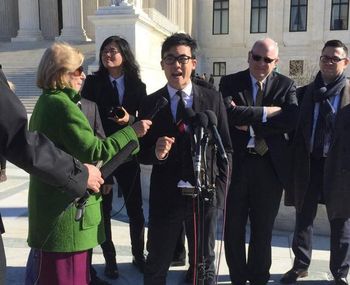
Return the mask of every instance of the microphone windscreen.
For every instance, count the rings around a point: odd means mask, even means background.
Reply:
[[[206,129],[208,125],[208,116],[203,112],[201,112],[197,114],[198,125],[203,128]]]
[[[215,113],[211,110],[206,110],[205,112],[208,118],[209,124],[211,126],[217,126],[217,117]]]
[[[183,116],[183,120],[185,124],[192,124],[194,119],[195,119],[196,115],[196,114],[192,108],[185,108]]]

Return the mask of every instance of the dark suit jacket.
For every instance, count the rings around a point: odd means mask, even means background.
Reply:
[[[325,161],[323,183],[324,189],[324,196],[329,218],[350,218],[350,212],[350,136],[350,86],[349,81],[342,92],[342,96],[336,118],[334,136],[329,149],[328,155]],[[284,201],[288,205],[294,205],[299,212],[304,204],[304,197],[308,189],[310,178],[310,152],[311,148],[310,144],[313,118],[314,103],[311,96],[314,84],[313,82],[304,88],[303,100],[300,109],[298,122],[293,143],[293,179],[289,190]]]
[[[102,124],[100,116],[98,107],[96,103],[87,99],[83,98],[82,97],[80,101],[81,103],[81,109],[84,114],[87,118],[90,124],[90,125],[94,132],[95,136],[96,136],[102,139],[106,138],[106,137]]]
[[[297,107],[296,88],[294,82],[287,77],[275,72],[273,72],[268,76],[264,90],[264,95],[262,103],[263,106],[278,106],[282,108],[282,113],[272,118],[267,119],[267,123],[262,123],[263,107],[253,106],[252,86],[249,70],[250,69],[222,77],[219,85],[219,89],[224,97],[225,102],[229,103],[231,98],[237,106],[233,107],[227,103],[228,122],[229,122],[231,138],[235,157],[239,158],[246,155],[246,148],[250,137],[249,132],[238,130],[235,126],[251,125],[254,129],[255,135],[264,138],[268,146],[273,165],[280,181],[284,187],[289,184],[290,174],[289,166],[290,164],[290,158],[289,141],[286,134],[294,129],[297,112]],[[234,158],[234,165],[236,161]]]
[[[108,119],[108,116],[112,106],[117,106],[116,100],[116,96],[109,78],[108,74],[96,74],[92,75],[88,75],[81,92],[82,97],[95,102],[98,106],[104,130],[107,136],[123,128],[123,127]],[[146,85],[139,79],[132,79],[125,76],[125,91],[123,99],[122,106],[126,109],[130,116],[129,124],[132,124],[135,120],[138,109],[139,110],[142,99],[147,95],[146,90]]]
[[[186,168],[193,172],[193,165],[191,159],[187,160],[186,165],[182,165],[180,158],[184,156],[184,152],[186,158],[191,158],[191,151],[188,146],[186,149],[181,148],[179,134],[176,126],[174,122],[170,107],[170,98],[166,86],[144,98],[140,111],[140,118],[147,117],[147,115],[160,97],[165,97],[169,102],[169,104],[158,112],[154,118],[152,125],[146,136],[141,139],[140,144],[141,145],[140,158],[141,163],[148,164],[153,164],[153,168],[151,177],[150,196],[150,214],[157,213],[155,214],[164,215],[171,211],[178,210],[183,211],[183,208],[178,206],[184,203],[185,199],[181,192],[177,187],[177,183],[181,178],[181,169]],[[218,92],[193,84],[193,108],[195,112],[202,112],[209,109],[214,111],[218,119],[218,130],[220,134],[231,164],[231,154],[232,150],[229,133],[225,108],[223,102],[222,97]],[[215,178],[217,206],[222,208],[224,200],[228,165],[218,156],[212,152],[214,142],[210,140],[206,156],[208,162],[208,166],[214,165],[209,171],[213,170]],[[163,161],[159,161],[155,155],[155,145],[158,138],[164,136],[175,137],[175,142],[170,151],[168,158]]]

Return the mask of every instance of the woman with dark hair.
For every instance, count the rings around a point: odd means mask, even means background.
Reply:
[[[99,56],[99,70],[92,75],[88,75],[82,90],[82,96],[97,103],[104,130],[107,136],[112,133],[125,127],[131,124],[135,121],[142,99],[147,95],[146,90],[146,85],[141,81],[139,73],[139,67],[127,41],[119,36],[112,36],[105,39],[101,46]],[[133,258],[133,263],[142,273],[145,261],[144,254],[144,218],[142,204],[142,199],[140,177],[140,166],[135,156],[132,159],[120,166],[116,172],[112,174],[116,179],[124,197],[127,213],[129,217],[131,243]],[[113,195],[112,187],[106,186],[102,188],[103,198],[103,208],[106,238],[106,241],[101,245],[106,263],[104,274],[108,277],[114,279],[118,278],[119,274],[116,259],[116,253],[111,234],[111,215]]]

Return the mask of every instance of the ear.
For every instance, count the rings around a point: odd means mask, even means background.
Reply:
[[[249,63],[250,58],[251,54],[251,51],[249,51],[248,54],[247,62]]]
[[[344,59],[345,67],[347,67],[348,66],[350,62],[350,58],[348,57],[346,57],[345,61]]]
[[[197,61],[196,59],[192,59],[192,70],[195,70],[196,69]]]
[[[164,70],[164,64],[163,60],[160,61],[161,69]]]
[[[279,58],[276,58],[274,62],[274,63],[276,67],[279,61]]]

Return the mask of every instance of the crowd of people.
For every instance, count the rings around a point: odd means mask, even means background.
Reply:
[[[92,265],[92,249],[100,244],[105,260],[105,276],[111,279],[119,278],[117,254],[111,233],[111,215],[114,183],[118,183],[124,198],[129,221],[132,262],[144,275],[144,285],[165,285],[169,267],[184,259],[184,234],[187,238],[189,267],[184,277],[185,283],[211,285],[217,284],[215,247],[218,211],[225,214],[225,254],[232,285],[263,285],[269,283],[271,262],[271,243],[273,226],[284,190],[286,205],[296,207],[296,221],[292,248],[295,256],[293,267],[279,280],[283,284],[292,284],[307,275],[311,261],[313,224],[320,201],[326,205],[331,230],[330,269],[336,285],[348,284],[347,277],[350,264],[350,132],[350,85],[344,73],[349,63],[348,48],[339,40],[328,40],[321,51],[318,73],[312,83],[296,88],[295,81],[275,71],[279,60],[279,47],[273,39],[267,38],[255,42],[248,53],[248,69],[222,77],[216,92],[212,75],[210,80],[196,76],[197,56],[197,41],[185,33],[175,33],[164,40],[161,49],[161,66],[167,81],[164,87],[147,96],[146,87],[140,76],[139,67],[127,41],[119,36],[111,36],[104,40],[99,50],[99,70],[86,77],[82,66],[84,58],[80,51],[68,44],[56,42],[44,52],[37,71],[37,85],[42,91],[31,118],[28,131],[24,108],[10,89],[4,74],[0,72],[0,155],[31,173],[29,191],[29,224],[28,243],[31,248],[26,269],[26,284],[94,285],[111,283],[98,277]],[[140,163],[153,165],[150,183],[148,234],[146,238],[140,177]],[[107,163],[131,141],[137,142],[137,147],[110,176],[104,178],[94,165]],[[0,284],[5,282],[6,261],[0,233]],[[77,219],[77,203],[85,196],[83,216]],[[248,251],[245,246],[248,218],[250,230]],[[0,232],[4,231],[0,216]]]

